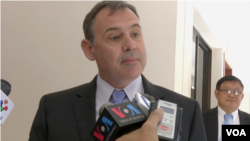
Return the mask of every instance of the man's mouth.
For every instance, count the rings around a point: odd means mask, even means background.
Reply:
[[[237,101],[233,99],[232,99],[230,99],[226,101],[235,102]]]
[[[136,58],[128,58],[124,60],[123,59],[122,63],[133,64],[137,62],[139,60]]]

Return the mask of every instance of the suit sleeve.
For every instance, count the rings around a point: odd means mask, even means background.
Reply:
[[[32,125],[31,128],[29,139],[29,141],[47,141],[48,139],[48,131],[46,121],[45,103],[45,96],[43,96],[40,101],[39,107],[35,117]]]
[[[196,102],[195,105],[195,109],[193,119],[192,126],[191,128],[189,141],[207,141],[205,130],[202,117],[201,110],[199,105],[197,101],[194,102]]]

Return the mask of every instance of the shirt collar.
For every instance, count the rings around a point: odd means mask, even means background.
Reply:
[[[102,103],[107,103],[109,101],[110,97],[114,90],[114,88],[100,77],[98,73],[97,80],[97,88],[98,94],[97,92],[99,99],[100,99]]]
[[[128,85],[124,88],[123,89],[127,95],[128,98],[131,102],[135,97],[136,93],[144,93],[144,91],[142,81],[141,75],[134,80]]]
[[[113,87],[101,78],[98,73],[97,80],[97,86],[98,96],[102,102],[103,103],[104,103],[108,102],[113,92],[116,88]],[[130,84],[123,88],[129,100],[132,101],[134,98],[136,93],[144,93],[143,85],[141,75],[138,77],[130,83]],[[117,90],[119,90],[118,88]]]
[[[218,104],[218,111],[219,115],[223,117],[224,120],[224,115],[227,114],[223,109],[222,110]],[[231,113],[233,117],[233,122],[235,122],[238,116],[238,109],[236,110],[235,111]]]

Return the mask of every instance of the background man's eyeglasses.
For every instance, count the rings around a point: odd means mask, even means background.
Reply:
[[[225,89],[223,90],[217,89],[218,91],[222,91],[227,94],[231,94],[232,92],[232,90],[230,89]],[[234,94],[237,95],[241,95],[242,93],[242,92],[238,90],[234,90]]]

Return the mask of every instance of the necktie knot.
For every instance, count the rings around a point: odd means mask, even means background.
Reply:
[[[117,104],[122,103],[126,96],[126,93],[122,90],[115,90],[112,95],[113,100],[113,104]]]
[[[230,119],[232,118],[232,114],[225,114],[224,116],[225,120],[224,125],[230,125]]]

